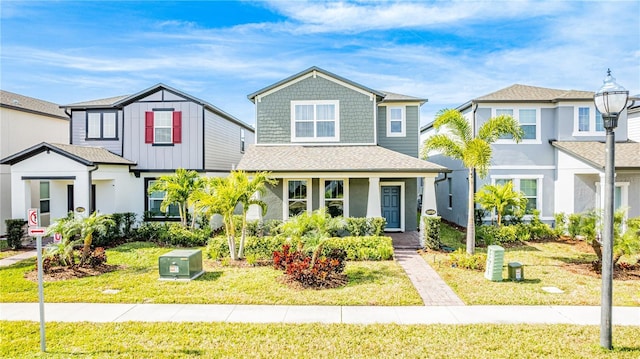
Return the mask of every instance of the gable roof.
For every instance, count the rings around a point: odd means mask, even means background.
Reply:
[[[0,107],[47,116],[68,120],[69,118],[64,111],[57,104],[50,102],[26,96],[3,90],[0,90]]]
[[[357,88],[365,92],[375,94],[380,100],[397,101],[419,101],[422,103],[426,102],[427,100],[404,95],[397,94],[389,92],[383,92],[376,90],[370,88],[330,72],[316,66],[313,66],[309,68],[266,87],[248,95],[248,99],[255,103],[255,98],[260,95],[282,86],[299,78],[314,72],[317,72],[329,77]]]
[[[98,164],[110,164],[135,165],[135,163],[113,153],[101,147],[72,145],[64,144],[55,144],[43,142],[0,160],[0,164],[7,164],[12,165],[20,162],[33,156],[46,151],[50,151],[71,159],[85,165],[90,166]]]
[[[605,142],[585,141],[580,142],[574,141],[552,141],[551,144],[555,147],[564,152],[574,156],[594,167],[600,169],[604,169],[605,165]],[[615,143],[615,167],[618,169],[640,169],[640,143],[634,142]]]
[[[565,101],[570,100],[593,100],[594,92],[573,90],[565,90],[546,88],[517,84],[510,86],[489,94],[474,99],[473,102],[557,102],[561,100]]]
[[[252,172],[257,171],[288,172],[409,172],[433,173],[450,172],[448,169],[439,165],[378,146],[372,145],[350,146],[304,146],[300,145],[284,146],[270,146],[250,145],[237,166],[238,169]]]
[[[61,106],[60,107],[80,110],[94,108],[121,108],[129,104],[147,96],[160,90],[166,90],[174,94],[192,101],[199,104],[213,112],[251,131],[255,131],[253,127],[219,108],[205,101],[176,89],[162,83],[157,84],[132,95],[126,95],[88,101],[75,103]]]

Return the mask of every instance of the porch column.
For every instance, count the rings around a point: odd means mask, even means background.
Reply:
[[[432,209],[437,211],[437,207],[435,189],[435,177],[424,177],[423,180],[422,206],[422,211],[421,215],[425,215],[425,210]]]
[[[20,218],[27,219],[27,211],[31,206],[31,180],[24,180],[18,175],[11,174],[11,218],[17,219]]]
[[[367,218],[377,217],[381,217],[381,209],[380,186],[380,177],[370,177],[369,180],[368,198],[367,205]]]
[[[74,210],[79,207],[83,207],[85,211],[83,215],[88,216],[92,213],[88,213],[90,205],[90,198],[89,193],[90,189],[89,184],[89,172],[78,172],[75,180],[74,181]]]

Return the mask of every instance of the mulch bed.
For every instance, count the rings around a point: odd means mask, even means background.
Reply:
[[[348,278],[346,274],[333,275],[326,279],[321,287],[310,286],[306,286],[287,275],[285,273],[283,276],[279,277],[279,281],[287,286],[292,289],[298,290],[313,289],[319,289],[317,290],[325,289],[329,289],[336,288],[344,286],[348,283]]]
[[[102,264],[94,267],[77,265],[70,267],[61,266],[53,267],[47,272],[43,274],[43,280],[46,282],[51,282],[63,280],[76,279],[91,276],[96,276],[117,270],[121,268],[121,266],[115,265]],[[33,270],[25,274],[25,278],[33,282],[37,282],[37,270]]]

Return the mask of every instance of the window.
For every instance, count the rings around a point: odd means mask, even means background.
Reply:
[[[542,177],[523,177],[513,178],[507,177],[497,178],[492,176],[495,185],[503,185],[508,182],[513,182],[513,191],[519,191],[523,192],[524,196],[527,200],[525,214],[532,214],[533,210],[540,209],[540,194],[541,194],[539,182]]]
[[[245,131],[244,129],[240,129],[240,152],[243,153],[245,152]]]
[[[307,141],[335,141],[339,140],[339,101],[291,101],[291,110],[292,126],[291,131],[292,135],[291,139],[298,142]]]
[[[41,181],[39,184],[39,193],[40,201],[39,199],[40,208],[40,212],[43,213],[49,213],[50,211],[50,182],[46,181]]]
[[[614,211],[623,208],[627,208],[628,204],[629,182],[616,182],[614,188]],[[596,192],[596,208],[600,209],[604,207],[604,199],[602,190],[603,182],[595,182]],[[625,218],[626,220],[627,214],[625,210]]]
[[[601,113],[597,109],[593,109],[590,107],[575,107],[574,116],[575,116],[574,127],[574,136],[586,135],[593,136],[593,135],[600,136],[604,134],[604,125]]]
[[[87,112],[86,133],[86,139],[117,139],[117,116],[116,112]]]
[[[325,190],[321,200],[321,207],[326,207],[328,214],[332,217],[348,217],[348,208],[346,202],[347,194],[347,189],[348,187],[345,180],[340,179],[338,180],[323,180],[321,186]]]
[[[448,192],[448,208],[451,209],[452,209],[453,199],[453,194],[452,189],[453,191],[452,184],[452,178],[447,178]]]
[[[494,116],[507,115],[512,116],[520,125],[523,132],[522,143],[539,143],[540,137],[540,123],[539,114],[537,109],[496,109]],[[512,143],[512,135],[502,135],[497,143]]]
[[[404,137],[406,132],[405,131],[405,111],[404,107],[387,107],[387,137]]]
[[[285,211],[284,209],[285,219],[291,217],[298,215],[306,211],[310,213],[311,207],[311,202],[309,196],[311,192],[310,180],[304,179],[298,179],[294,180],[287,180],[285,183]]]
[[[179,111],[173,111],[173,109],[159,109],[145,113],[145,143],[161,145],[168,145],[181,143],[182,113]]]
[[[172,204],[168,206],[166,213],[161,211],[161,204],[165,197],[166,193],[162,191],[158,191],[148,194],[147,189],[156,181],[151,179],[147,179],[145,184],[145,192],[147,200],[146,206],[147,218],[152,219],[175,219],[179,218],[179,209],[176,204]]]

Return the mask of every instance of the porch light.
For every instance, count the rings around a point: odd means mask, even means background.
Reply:
[[[619,114],[627,106],[628,92],[624,88],[615,82],[615,78],[611,77],[611,72],[609,68],[603,86],[595,93],[594,98],[595,105],[602,115],[606,132],[604,206],[602,241],[601,240],[602,252],[602,268],[601,272],[602,278],[601,305],[600,343],[603,348],[612,349],[612,307],[613,263],[614,203],[615,151],[615,135],[614,131],[617,126]]]

